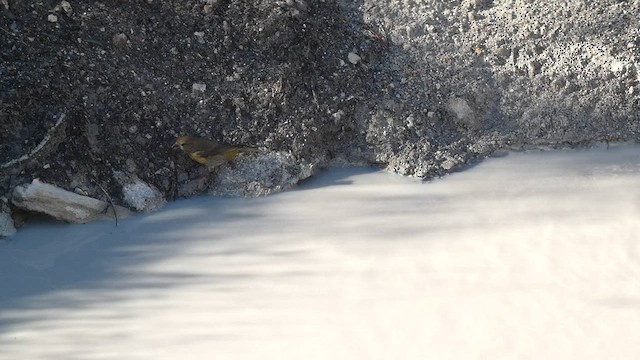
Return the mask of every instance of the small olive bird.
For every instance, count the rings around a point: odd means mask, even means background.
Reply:
[[[176,139],[175,145],[185,152],[190,158],[199,163],[207,166],[208,168],[213,169],[235,158],[240,153],[245,153],[254,152],[256,149],[245,147],[241,147],[225,144],[199,137],[185,136],[181,136]]]

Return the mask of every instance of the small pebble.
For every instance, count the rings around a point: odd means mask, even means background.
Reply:
[[[340,121],[343,117],[345,115],[344,111],[340,110],[332,114],[333,118],[337,121]]]
[[[57,16],[53,14],[49,14],[47,18],[48,21],[52,23],[56,23],[58,21],[58,17]]]
[[[455,161],[451,159],[446,159],[441,165],[442,168],[446,170],[450,170],[456,166],[457,165]]]
[[[112,41],[114,45],[115,46],[119,48],[123,48],[127,46],[128,40],[127,36],[123,33],[118,33],[113,36]]]
[[[623,62],[619,61],[614,61],[611,65],[611,71],[615,73],[620,73],[624,71],[625,69],[625,65]]]
[[[73,10],[71,4],[67,1],[63,1],[65,0],[61,1],[59,5],[67,15],[68,15],[72,14]]]
[[[359,63],[361,61],[361,57],[357,54],[353,52],[350,52],[348,55],[348,61],[353,64],[355,65]]]
[[[530,61],[529,63],[528,61],[527,68],[529,77],[533,78],[534,77],[540,72],[540,65],[538,62],[534,61]]]
[[[204,44],[205,43],[204,36],[205,35],[203,31],[202,33],[201,31],[199,32],[194,32],[194,35],[196,39],[200,44]]]
[[[206,84],[202,83],[194,83],[192,86],[192,92],[194,95],[204,93],[206,90]]]

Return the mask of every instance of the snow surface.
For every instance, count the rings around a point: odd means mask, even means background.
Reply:
[[[111,221],[78,226],[53,223],[31,224],[0,244],[0,359],[546,359],[637,359],[640,353],[640,146],[626,146],[617,148],[545,153],[518,153],[486,161],[477,166],[429,183],[366,169],[331,169],[291,191],[262,199],[199,198],[172,203],[159,212],[122,221],[117,228]]]

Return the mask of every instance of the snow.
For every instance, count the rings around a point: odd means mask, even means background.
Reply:
[[[640,146],[623,146],[614,148],[573,151],[518,153],[485,161],[479,165],[429,183],[363,168],[333,169],[310,179],[293,191],[258,199],[199,198],[172,203],[162,210],[122,221],[117,228],[112,221],[73,226],[54,222],[31,223],[0,245],[0,359],[541,359],[636,359],[640,351],[640,241]]]

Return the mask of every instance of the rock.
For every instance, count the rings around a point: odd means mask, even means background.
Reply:
[[[54,14],[49,14],[47,17],[47,21],[51,22],[52,23],[56,23],[58,21],[58,17]]]
[[[203,2],[205,3],[203,9],[203,13],[207,14],[212,12],[214,8],[214,7],[218,5],[219,0],[204,0]]]
[[[240,155],[234,160],[233,165],[220,168],[209,188],[209,195],[262,196],[288,189],[299,181],[312,175],[314,167],[299,160],[289,152],[268,152],[252,155]]]
[[[458,120],[462,120],[473,116],[473,111],[466,100],[458,97],[454,97],[449,101],[448,105],[448,109],[453,112],[456,116]]]
[[[55,12],[64,11],[67,15],[71,15],[73,12],[73,10],[71,4],[67,1],[64,0],[60,2],[54,9]]]
[[[457,162],[453,159],[448,159],[443,162],[442,161],[441,167],[446,170],[450,170],[454,168],[457,164]]]
[[[0,237],[4,237],[13,235],[16,231],[15,225],[13,220],[10,214],[10,210],[8,204],[6,203],[6,199],[2,198],[4,199],[0,199]]]
[[[86,196],[79,195],[73,192],[65,190],[55,186],[41,182],[39,179],[34,179],[31,183],[18,186],[14,189],[11,200],[14,205],[22,209],[43,213],[51,216],[57,219],[67,221],[73,223],[86,223],[98,219],[114,219],[113,211],[107,202]],[[120,219],[127,217],[131,214],[127,209],[117,206],[116,205],[116,210]]]
[[[194,32],[194,36],[198,42],[198,43],[203,44],[205,43],[204,37],[205,33],[201,31],[196,31],[198,32]]]
[[[348,61],[353,64],[355,65],[359,63],[361,61],[361,57],[357,54],[353,52],[349,52],[348,55]]]
[[[178,186],[177,191],[177,196],[183,198],[194,196],[202,193],[207,188],[209,181],[208,177],[204,176],[199,177],[194,179],[190,179],[182,181]]]
[[[136,176],[119,171],[114,171],[114,176],[118,182],[122,185],[122,196],[125,203],[137,211],[142,211],[147,212],[157,210],[166,204],[166,201],[161,192],[153,186],[144,182]]]
[[[455,97],[450,99],[447,105],[447,109],[452,113],[453,113],[455,117],[454,121],[458,126],[467,130],[476,131],[482,126],[481,120],[479,114],[469,105],[468,101],[460,97]]]
[[[206,90],[206,84],[202,83],[193,83],[192,86],[192,95],[197,96],[203,94]]]
[[[63,10],[68,15],[72,14],[73,10],[71,4],[67,1],[61,1],[60,5],[59,5]]]
[[[119,34],[115,34],[112,38],[112,42],[114,46],[120,49],[125,49],[128,45],[128,37],[123,33],[117,33]]]
[[[618,74],[624,72],[626,69],[626,65],[624,62],[620,61],[613,61],[610,67],[612,72]]]

